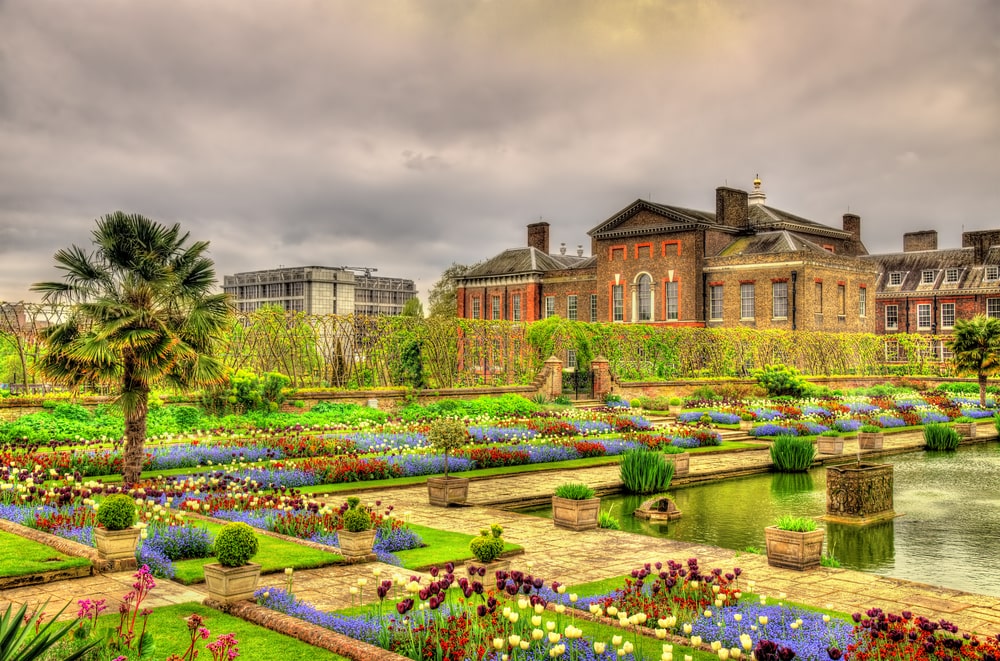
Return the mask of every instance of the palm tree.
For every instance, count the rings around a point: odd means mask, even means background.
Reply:
[[[1000,319],[980,315],[968,320],[959,320],[955,322],[953,337],[948,342],[948,346],[954,355],[953,361],[957,372],[977,375],[980,391],[980,405],[985,407],[987,377],[1000,373]]]
[[[72,386],[90,382],[116,383],[121,387],[115,403],[124,414],[126,439],[123,474],[126,485],[135,484],[139,478],[144,457],[149,391],[154,384],[163,383],[180,387],[218,383],[223,380],[222,364],[211,356],[212,339],[225,327],[230,311],[226,295],[210,293],[215,283],[214,264],[205,254],[209,242],[187,243],[189,235],[176,224],[169,228],[140,215],[118,212],[99,218],[92,236],[96,248],[91,254],[74,245],[55,254],[56,267],[64,272],[62,281],[33,284],[32,289],[43,293],[46,301],[69,303],[66,319],[44,330],[48,350],[40,365],[43,373],[57,382]]]

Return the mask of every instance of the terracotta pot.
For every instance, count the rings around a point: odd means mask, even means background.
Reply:
[[[358,532],[353,532],[342,529],[337,531],[340,552],[343,557],[348,558],[355,558],[367,556],[372,553],[373,546],[376,534],[376,530],[372,529]]]
[[[817,440],[817,448],[819,453],[830,455],[838,455],[843,454],[844,440],[842,437],[824,437],[820,436]]]
[[[102,560],[113,561],[134,559],[141,529],[132,527],[121,530],[113,531],[98,527],[94,531],[94,540]]]
[[[880,432],[876,433],[866,432],[858,432],[858,441],[860,449],[871,450],[881,450],[883,447],[884,434]]]
[[[217,563],[203,565],[206,586],[211,599],[227,604],[252,598],[259,582],[261,567],[258,563],[251,563],[238,567],[225,567]]]
[[[689,475],[690,469],[690,453],[683,452],[685,453],[668,454],[664,455],[666,460],[674,463],[674,477],[683,477]]]
[[[820,529],[808,532],[797,532],[781,530],[774,526],[770,526],[765,529],[766,550],[769,565],[802,571],[819,567],[821,559],[824,535],[824,531]]]
[[[581,500],[575,500],[552,496],[553,523],[557,527],[577,531],[591,530],[599,527],[600,498],[593,498]]]
[[[436,506],[446,506],[454,504],[463,504],[467,501],[469,481],[467,478],[447,477],[431,477],[427,481],[429,504]]]

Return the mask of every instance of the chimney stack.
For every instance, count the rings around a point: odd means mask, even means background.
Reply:
[[[748,194],[744,191],[720,186],[716,191],[716,221],[725,226],[740,229],[745,229],[749,227],[748,210]]]
[[[909,252],[929,250],[938,250],[938,236],[935,230],[923,231],[904,233],[903,238],[903,252]]]
[[[986,230],[982,231],[971,231],[962,233],[962,247],[974,247],[974,264],[983,264],[990,248],[994,246],[1000,246],[1000,231],[996,230]]]
[[[545,254],[549,254],[549,223],[544,221],[527,225],[527,245],[536,249]]]
[[[843,231],[850,233],[855,241],[861,242],[861,219],[859,215],[850,213],[845,213],[843,216]]]

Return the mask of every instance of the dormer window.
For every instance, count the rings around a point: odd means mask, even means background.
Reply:
[[[936,274],[935,270],[923,270],[921,273],[921,284],[933,284]]]
[[[987,281],[993,281],[1000,280],[1000,266],[994,265],[989,265],[985,267],[985,275],[984,279]]]
[[[903,272],[890,272],[888,278],[888,284],[892,286],[897,286],[902,284],[903,278]]]
[[[959,280],[959,268],[948,268],[945,272],[945,283],[957,283]]]

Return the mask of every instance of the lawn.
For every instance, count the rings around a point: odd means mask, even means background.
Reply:
[[[288,567],[299,569],[316,568],[341,562],[344,558],[332,551],[324,551],[281,539],[258,534],[259,551],[252,561],[261,565],[263,574],[280,571]],[[174,562],[176,581],[186,584],[204,581],[203,565],[213,563],[215,558],[202,558]],[[218,534],[223,526],[210,522],[206,522],[198,525],[205,525],[213,536]]]
[[[441,567],[449,561],[459,565],[465,561],[472,559],[473,555],[469,549],[469,543],[476,535],[445,531],[414,524],[407,525],[422,538],[426,546],[418,548],[394,553],[400,560],[404,568],[414,570],[420,570],[435,566]],[[524,547],[506,542],[504,548],[504,552],[519,551]]]
[[[0,530],[0,577],[13,577],[90,565],[90,561],[85,558],[66,555],[49,546]]]

